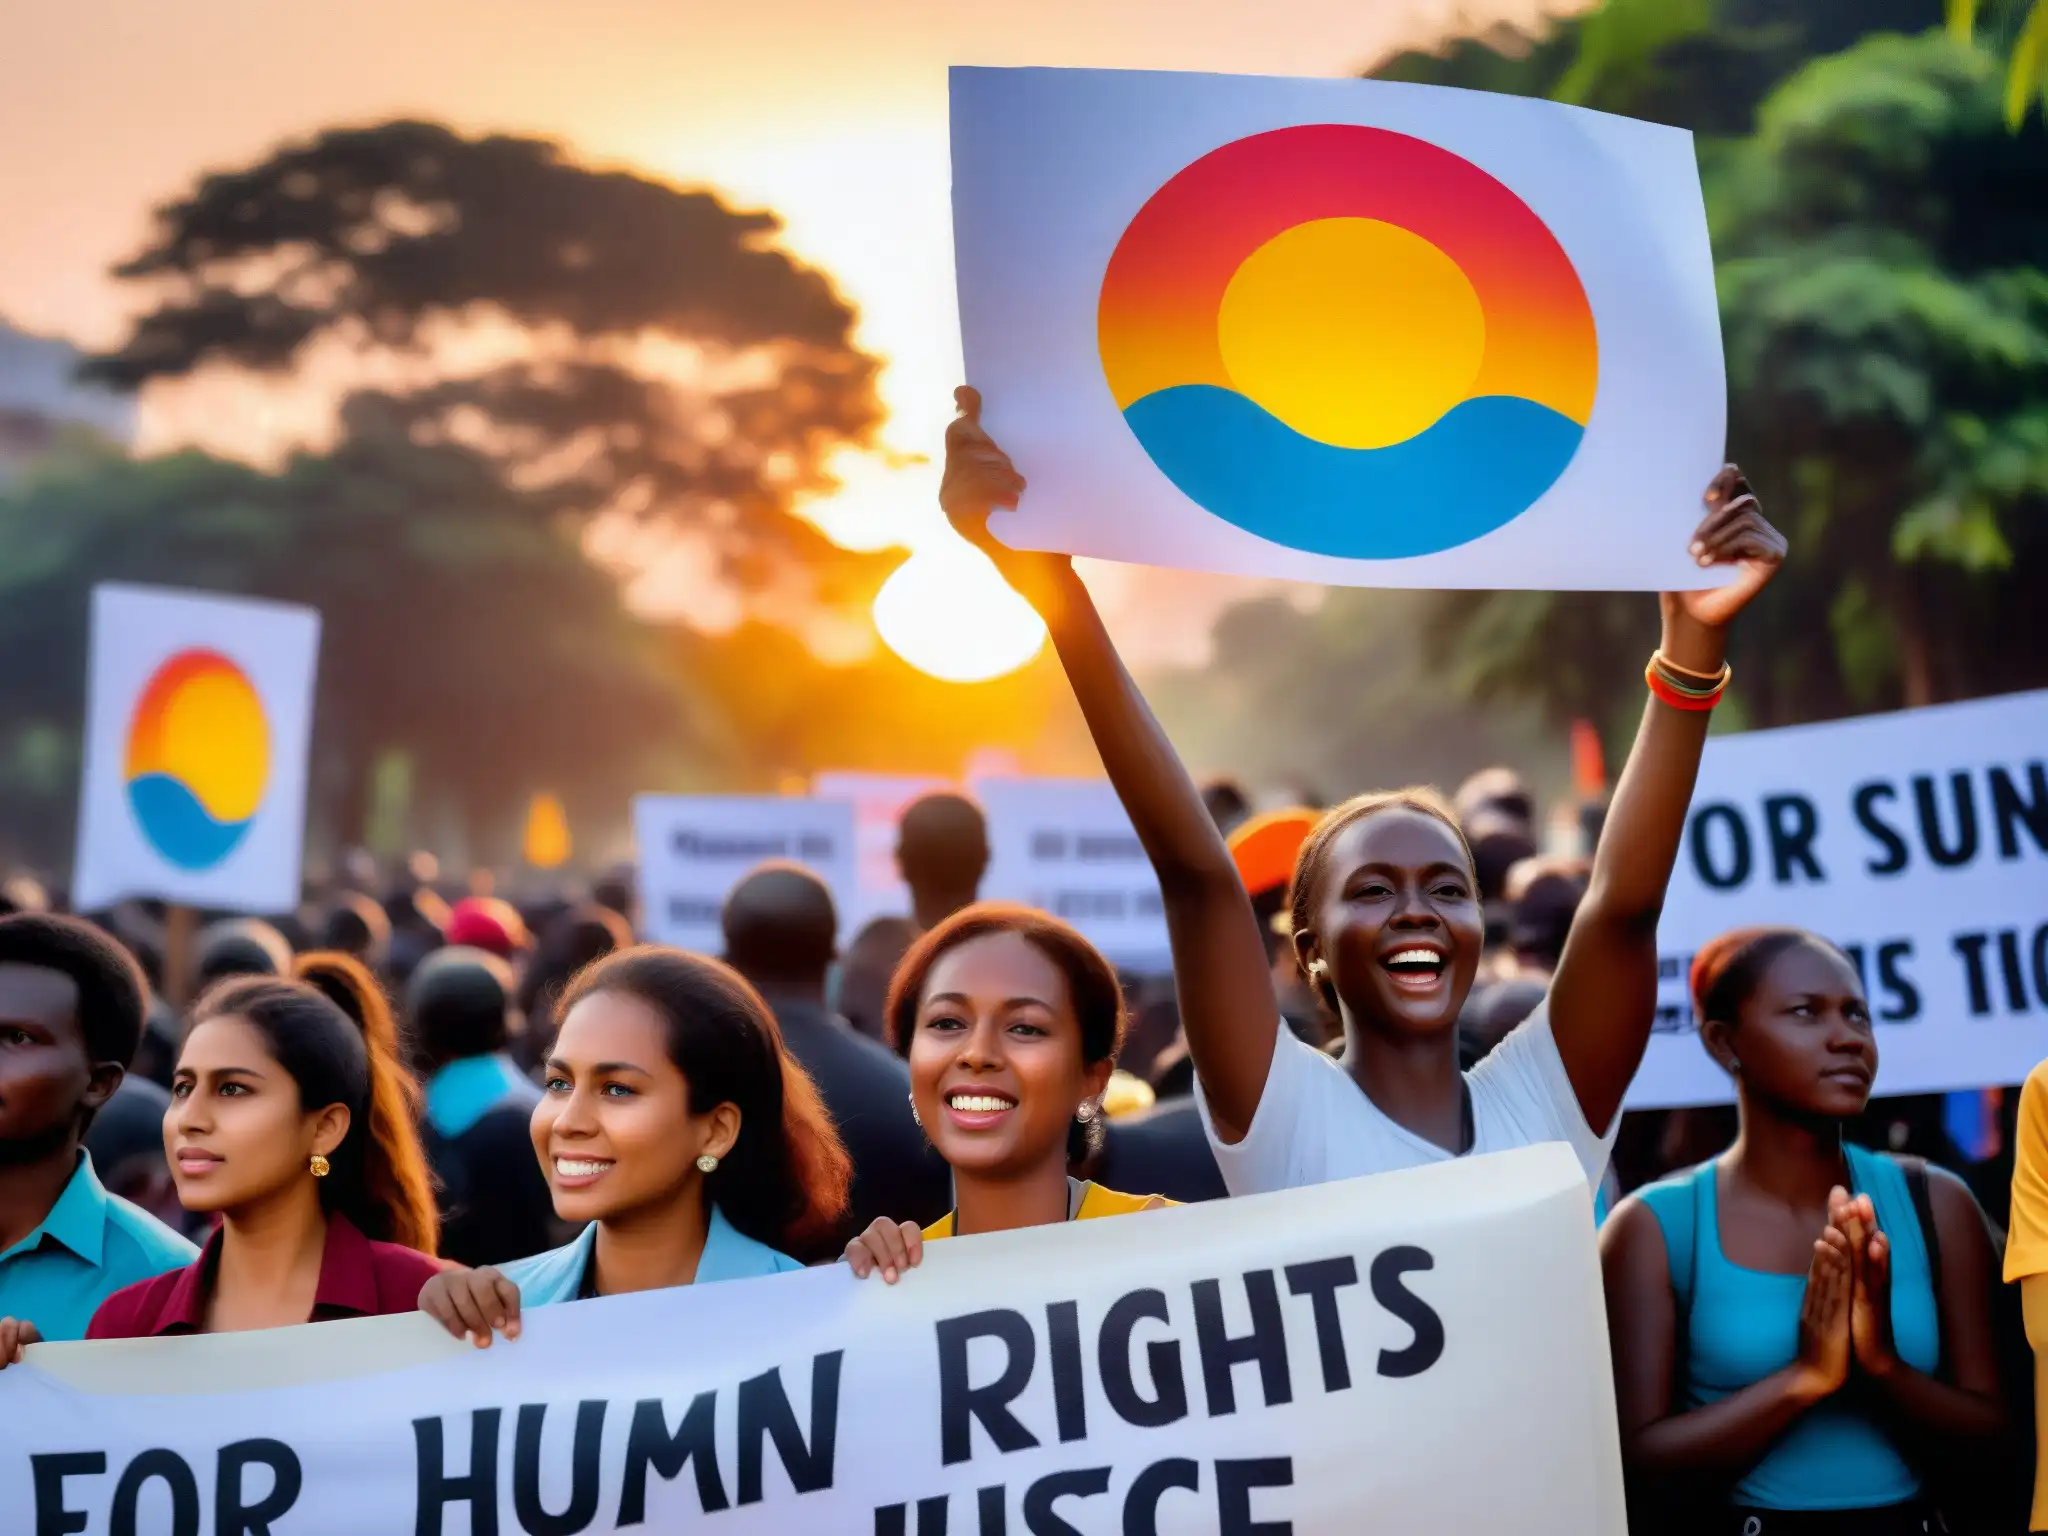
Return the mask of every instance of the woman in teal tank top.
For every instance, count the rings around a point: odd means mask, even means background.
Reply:
[[[1695,957],[1692,995],[1704,1045],[1734,1077],[1741,1124],[1735,1144],[1723,1156],[1642,1190],[1616,1207],[1600,1235],[1623,1447],[1640,1528],[1772,1536],[1838,1532],[1869,1536],[1945,1530],[1929,1468],[1948,1476],[2002,1431],[1990,1312],[1995,1277],[1988,1228],[1964,1184],[1929,1168],[1920,1202],[1901,1163],[1843,1142],[1842,1123],[1864,1110],[1877,1067],[1877,1046],[1856,965],[1832,944],[1797,930],[1771,929],[1724,934]]]

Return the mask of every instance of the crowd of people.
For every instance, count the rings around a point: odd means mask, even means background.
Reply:
[[[529,912],[486,894],[447,900],[420,878],[381,902],[348,890],[284,924],[232,919],[200,932],[186,957],[136,915],[57,916],[18,887],[0,927],[0,1369],[38,1341],[232,1331],[420,1309],[481,1348],[518,1334],[524,1308],[832,1263],[893,1283],[937,1240],[1311,1185],[1556,1140],[1573,1149],[1597,1203],[1624,1463],[1639,1529],[1763,1532],[2019,1529],[2032,1465],[2030,1371],[2007,1278],[2048,1268],[2048,1167],[1975,1170],[1983,1203],[1915,1113],[1872,1112],[1878,1044],[1856,966],[1826,938],[1786,928],[1729,934],[1694,957],[1690,984],[1701,1044],[1734,1080],[1735,1116],[1621,1114],[1657,1011],[1656,930],[1713,708],[1728,685],[1727,630],[1781,564],[1786,547],[1733,467],[1710,484],[1692,553],[1731,581],[1665,598],[1640,732],[1581,858],[1543,855],[1532,797],[1511,772],[1477,774],[1452,802],[1416,788],[1259,815],[1232,785],[1197,787],[1147,708],[1068,561],[995,544],[985,520],[1024,486],[963,390],[941,492],[950,518],[1041,612],[1108,774],[1157,873],[1174,960],[1170,979],[1124,976],[1076,930],[1040,911],[978,900],[989,845],[979,809],[961,795],[927,795],[903,815],[898,853],[913,909],[843,936],[829,889],[801,866],[763,865],[726,898],[722,959],[633,943],[629,881]],[[2048,1142],[2048,1090],[2016,1107],[2007,1146]],[[162,989],[189,976],[192,999],[174,1010]]]

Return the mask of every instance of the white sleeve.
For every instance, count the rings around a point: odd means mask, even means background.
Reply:
[[[1226,1143],[1218,1134],[1198,1075],[1194,1093],[1204,1129],[1229,1193],[1235,1197],[1323,1183],[1328,1134],[1326,1082],[1321,1074],[1342,1071],[1333,1060],[1306,1044],[1282,1021],[1277,1029],[1274,1053],[1251,1126],[1240,1142]]]
[[[1489,1145],[1487,1151],[1560,1139],[1570,1145],[1579,1157],[1589,1183],[1597,1188],[1605,1174],[1620,1121],[1619,1111],[1603,1133],[1589,1125],[1556,1045],[1550,1021],[1550,1001],[1547,994],[1529,1018],[1510,1032],[1469,1074],[1476,1119],[1483,1116],[1499,1124],[1504,1138],[1501,1145]]]

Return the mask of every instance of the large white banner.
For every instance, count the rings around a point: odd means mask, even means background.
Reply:
[[[842,909],[855,890],[854,812],[848,803],[790,796],[639,795],[633,800],[643,924],[649,939],[713,956],[724,951],[720,916],[726,896],[739,879],[765,861],[802,863],[821,877]]]
[[[36,1348],[0,1376],[0,1530],[86,1536],[497,1536],[688,1530],[858,1536],[1350,1535],[1359,1531],[1624,1536],[1617,1433],[1588,1189],[1569,1149],[1553,1145],[1284,1194],[936,1244],[899,1286],[855,1281],[843,1267],[534,1310],[520,1339],[477,1352],[416,1315],[242,1335]]]
[[[1171,957],[1158,881],[1119,798],[1107,780],[1024,777],[978,777],[971,787],[988,818],[992,857],[982,896],[1039,907],[1071,923],[1115,963],[1138,970],[1170,969]]]
[[[298,904],[319,617],[312,609],[217,595],[110,584],[93,589],[83,773],[73,901],[88,910],[128,897],[147,897],[218,909],[279,913]]]
[[[1904,1094],[2019,1083],[2048,1052],[2048,691],[1715,739],[1708,746],[1659,931],[1662,982],[1657,1032],[1628,1098],[1631,1107],[1723,1102],[1731,1085],[1698,1042],[1685,989],[1691,956],[1702,942],[1730,928],[1782,923],[1814,930],[1844,946],[1862,969],[1881,1049],[1877,1093]]]
[[[1534,99],[1391,82],[1082,70],[955,68],[951,80],[955,247],[967,379],[985,394],[987,424],[1030,482],[1018,508],[990,522],[1005,543],[1142,563],[1341,584],[1432,587],[1667,589],[1711,584],[1685,552],[1724,447],[1724,372],[1711,250],[1691,136],[1681,130]]]

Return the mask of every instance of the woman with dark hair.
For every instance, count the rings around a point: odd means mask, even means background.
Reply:
[[[1695,956],[1690,982],[1702,1043],[1735,1080],[1741,1128],[1728,1152],[1625,1199],[1602,1227],[1601,1244],[1624,1455],[1644,1525],[1663,1531],[1915,1533],[1941,1529],[1928,1474],[1998,1446],[2004,1422],[1990,1319],[1996,1276],[1987,1224],[1966,1187],[1947,1172],[1845,1143],[1842,1126],[1865,1109],[1877,1066],[1877,1048],[1858,969],[1836,946],[1798,929],[1749,929],[1721,936]]]
[[[1716,590],[1664,594],[1662,643],[1645,671],[1651,699],[1616,796],[1586,894],[1545,1003],[1469,1075],[1459,1072],[1456,1024],[1486,942],[1473,857],[1454,816],[1432,792],[1367,795],[1330,811],[1300,850],[1292,886],[1292,940],[1301,969],[1344,1027],[1341,1065],[1282,1027],[1261,930],[1221,834],[1119,658],[1068,558],[1009,550],[987,532],[992,509],[1017,505],[1025,480],[979,424],[979,395],[963,388],[949,438],[941,500],[956,529],[983,549],[1044,618],[1099,753],[1160,880],[1185,1028],[1213,1147],[1232,1194],[1257,1193],[1559,1139],[1574,1147],[1592,1183],[1603,1173],[1623,1094],[1646,1048],[1657,996],[1656,920],[1679,844],[1711,710],[1727,683],[1726,628],[1778,569],[1785,549],[1736,468],[1725,467],[1706,490],[1707,511],[1689,546],[1700,567],[1734,566],[1732,581]],[[1360,516],[1427,516],[1427,508],[1361,509]]]
[[[114,1293],[99,1309],[86,1336],[95,1339],[245,1330],[415,1310],[419,1289],[434,1272],[437,1223],[431,1188],[416,1132],[411,1080],[395,1057],[395,1028],[380,991],[359,964],[337,953],[300,960],[301,979],[249,976],[225,980],[200,997],[178,1061],[162,1135],[181,1203],[189,1211],[218,1215],[221,1222],[195,1264]]]
[[[916,940],[894,976],[886,1009],[890,1028],[910,1067],[913,1105],[922,1127],[953,1172],[955,1208],[928,1228],[880,1217],[846,1247],[847,1261],[862,1278],[879,1268],[889,1283],[920,1262],[923,1241],[1122,1214],[1167,1204],[1156,1197],[1121,1194],[1068,1175],[1101,1145],[1103,1097],[1127,1021],[1123,994],[1115,968],[1074,929],[1037,909],[985,902],[953,914]]]
[[[488,1347],[493,1331],[516,1337],[522,1307],[772,1274],[795,1269],[832,1239],[851,1184],[850,1162],[810,1080],[787,1052],[772,1013],[751,986],[722,962],[650,945],[614,954],[579,973],[560,1003],[561,1026],[545,1066],[544,1095],[531,1116],[532,1145],[550,1179],[557,1216],[588,1225],[577,1239],[561,1248],[498,1268],[452,1269],[427,1283],[418,1303],[454,1335]]]

